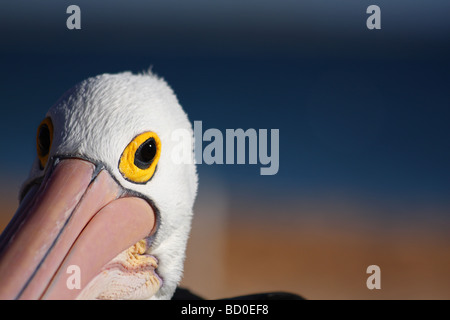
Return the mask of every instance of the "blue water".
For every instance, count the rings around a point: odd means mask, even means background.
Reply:
[[[202,120],[203,129],[218,128],[224,133],[229,128],[280,129],[280,168],[276,176],[260,176],[259,171],[260,165],[200,165],[200,173],[221,175],[232,184],[286,192],[310,192],[333,188],[347,189],[354,192],[378,193],[382,196],[408,196],[445,202],[450,192],[450,125],[449,68],[441,61],[368,61],[279,58],[252,59],[248,58],[189,58],[153,59],[146,56],[108,55],[35,55],[2,55],[2,78],[0,98],[2,118],[0,145],[2,150],[1,167],[10,170],[22,170],[28,168],[35,151],[35,130],[47,110],[65,90],[84,78],[104,72],[116,72],[124,70],[142,71],[152,64],[154,71],[164,77],[174,89],[191,120]]]
[[[278,28],[271,28],[284,19],[271,20],[266,29],[261,28],[262,18],[258,20],[258,29],[252,29],[252,21],[239,16],[242,24],[237,26],[222,19],[220,26],[214,25],[214,16],[202,20],[196,25],[184,27],[181,22],[173,25],[163,19],[134,21],[131,14],[112,25],[99,21],[86,9],[81,32],[68,32],[64,27],[65,16],[43,22],[21,18],[19,26],[12,18],[2,20],[9,31],[0,35],[0,102],[2,121],[0,128],[0,172],[3,179],[24,178],[35,155],[35,131],[46,111],[64,91],[85,78],[106,72],[111,73],[129,70],[138,73],[149,68],[166,79],[173,88],[192,121],[201,119],[204,128],[233,129],[280,129],[280,169],[275,176],[260,176],[260,165],[199,165],[200,176],[219,176],[235,195],[253,194],[267,201],[278,195],[302,196],[346,193],[379,201],[392,201],[412,207],[419,204],[446,206],[450,204],[450,54],[449,30],[442,19],[413,33],[408,31],[404,24],[395,23],[395,11],[406,12],[400,7],[384,11],[383,29],[378,33],[369,33],[364,28],[364,15],[343,25],[330,26],[321,16],[319,28],[312,19],[296,22],[293,15]],[[105,9],[106,18],[113,13]],[[226,17],[232,17],[232,11],[227,11]]]

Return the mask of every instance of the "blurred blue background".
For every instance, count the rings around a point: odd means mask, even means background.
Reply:
[[[15,211],[17,192],[35,157],[35,132],[48,108],[68,89],[85,78],[99,74],[125,71],[142,72],[150,67],[171,85],[191,120],[203,120],[203,129],[280,129],[280,165],[278,175],[259,176],[259,165],[199,165],[200,189],[186,271],[186,281],[210,296],[234,295],[240,285],[244,294],[252,290],[292,290],[313,298],[448,297],[450,194],[450,2],[441,0],[425,2],[400,0],[354,1],[235,0],[99,1],[16,1],[2,2],[0,6],[0,101],[2,123],[0,127],[0,187],[4,220]],[[368,291],[365,285],[365,268],[372,263],[380,264],[391,278],[381,295]],[[381,7],[381,30],[367,30],[367,7],[373,3]],[[74,3],[81,8],[81,30],[68,30],[66,8]],[[276,261],[277,272],[263,282],[258,271],[268,261]],[[363,228],[350,230],[346,227],[359,219],[368,221]],[[258,224],[262,215],[270,218],[267,225]],[[309,223],[307,217],[319,217],[320,223]],[[207,264],[203,264],[205,257],[216,257]],[[426,224],[432,224],[432,230],[423,231]],[[267,251],[257,251],[262,244]],[[241,222],[247,216],[250,224]]]
[[[450,35],[449,2],[435,1],[426,4],[404,1],[377,1],[382,11],[381,30],[366,29],[366,8],[372,3],[365,1],[258,1],[112,1],[104,2],[76,1],[81,9],[81,30],[67,30],[66,25],[68,1],[17,1],[2,4],[0,14],[1,73],[0,96],[2,119],[0,142],[2,153],[0,170],[3,180],[24,178],[35,152],[35,130],[46,111],[63,92],[85,77],[128,70],[140,72],[150,68],[169,82],[192,121],[202,119],[204,128],[255,128],[280,129],[280,170],[276,176],[259,176],[259,165],[200,165],[200,175],[218,175],[233,192],[267,200],[267,194],[311,196],[327,193],[352,194],[377,202],[390,201],[414,206],[425,204],[448,206],[450,186],[450,128],[448,124],[450,113],[449,74]]]

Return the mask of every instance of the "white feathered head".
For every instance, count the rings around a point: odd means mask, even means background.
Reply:
[[[106,74],[87,79],[66,92],[48,112],[37,131],[37,155],[28,178],[21,188],[21,206],[0,240],[0,297],[31,299],[99,298],[138,299],[170,299],[181,278],[186,247],[197,189],[197,176],[194,161],[179,164],[172,156],[181,143],[187,143],[193,160],[193,141],[191,124],[173,92],[166,82],[151,73],[135,75],[128,72],[117,74]],[[174,131],[187,133],[189,139],[174,139]]]

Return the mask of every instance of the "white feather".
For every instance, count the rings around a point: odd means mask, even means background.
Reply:
[[[129,72],[117,74],[103,74],[83,81],[65,93],[49,111],[47,115],[51,117],[54,125],[54,138],[50,156],[82,156],[103,163],[112,176],[125,188],[144,194],[152,200],[160,212],[160,227],[151,246],[151,253],[159,259],[158,275],[163,279],[163,285],[152,299],[170,299],[181,278],[186,246],[191,224],[193,206],[197,191],[197,172],[194,164],[175,164],[171,159],[171,151],[177,142],[171,140],[171,133],[177,129],[188,130],[192,136],[192,126],[172,90],[165,81],[150,73],[135,75]],[[135,184],[124,179],[118,169],[119,159],[124,149],[135,136],[146,131],[156,132],[161,140],[161,154],[156,173],[147,184]],[[36,159],[28,178],[33,179],[42,174]]]

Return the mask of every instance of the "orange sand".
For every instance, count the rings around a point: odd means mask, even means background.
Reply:
[[[266,291],[285,291],[297,293],[309,299],[450,299],[450,236],[445,229],[419,223],[401,224],[373,223],[351,220],[351,215],[338,223],[334,220],[305,218],[299,213],[295,219],[282,218],[278,215],[273,218],[256,219],[254,214],[242,219],[238,208],[218,218],[208,214],[208,207],[198,206],[188,247],[183,286],[208,299],[214,299]],[[381,290],[369,290],[366,286],[366,268],[373,263],[381,267]],[[16,209],[17,201],[10,198],[1,202],[0,231],[4,228]]]

